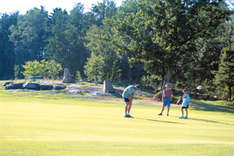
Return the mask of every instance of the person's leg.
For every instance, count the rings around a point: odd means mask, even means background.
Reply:
[[[167,116],[169,116],[170,106],[168,106],[167,109]]]
[[[159,114],[157,115],[162,115],[162,114],[164,110],[165,105],[166,107],[166,98],[164,98],[162,104],[163,102],[162,106],[163,105]]]
[[[168,97],[167,102],[167,116],[169,116],[170,106],[170,99]]]
[[[128,117],[129,115],[128,111],[129,107],[130,101],[128,98],[124,98],[125,104],[125,117]]]
[[[132,101],[129,101],[128,106],[128,107],[127,111],[130,116],[131,105],[132,107]]]
[[[157,115],[162,115],[162,114],[164,110],[164,105],[163,105],[159,114]]]
[[[128,113],[128,109],[129,101],[128,102],[124,102],[126,103],[125,106],[125,117]]]
[[[184,113],[183,109],[185,108],[181,107],[181,110],[182,116],[180,116],[180,118],[184,118]]]
[[[186,115],[185,117],[187,120],[188,116],[188,108],[185,108]]]

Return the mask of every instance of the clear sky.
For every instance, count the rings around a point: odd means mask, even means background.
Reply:
[[[9,14],[19,10],[20,14],[25,14],[26,12],[27,11],[35,7],[41,8],[40,7],[40,6],[44,6],[45,10],[52,12],[54,8],[60,8],[65,9],[69,12],[75,5],[76,4],[80,2],[81,3],[84,5],[85,11],[89,11],[90,7],[91,9],[92,4],[97,4],[95,3],[100,2],[103,0],[0,0],[0,13],[7,13]],[[120,6],[122,2],[122,0],[114,0],[117,6]]]
[[[91,8],[92,4],[97,4],[95,3],[100,2],[103,0],[0,0],[0,13],[12,13],[19,10],[20,14],[25,14],[26,12],[34,7],[36,7],[40,8],[40,6],[44,6],[46,11],[52,12],[54,8],[59,8],[66,9],[68,12],[79,2],[83,4],[85,9],[85,12],[90,10],[89,9]],[[234,10],[234,0],[226,0],[227,3],[232,10]],[[122,0],[113,0],[115,1],[117,6],[120,6],[122,2]]]

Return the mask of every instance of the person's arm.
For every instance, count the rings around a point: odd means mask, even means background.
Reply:
[[[128,93],[128,98],[129,100],[133,99],[133,96],[129,94]]]
[[[163,89],[162,92],[162,103],[164,98],[165,97],[165,93]]]

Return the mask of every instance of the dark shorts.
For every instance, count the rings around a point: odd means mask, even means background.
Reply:
[[[187,107],[183,106],[182,105],[182,109],[186,109],[189,108],[189,105],[185,106]]]
[[[127,98],[124,98],[125,103],[126,102],[127,102],[131,101]]]

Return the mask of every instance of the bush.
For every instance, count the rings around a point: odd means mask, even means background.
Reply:
[[[54,79],[58,78],[59,73],[62,69],[62,66],[54,61],[55,60],[48,60],[50,61],[43,60],[40,62],[36,60],[34,61],[29,61],[24,65],[23,66],[24,70],[23,75],[26,77],[35,76],[39,76],[39,75],[49,79]]]

